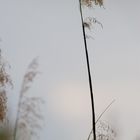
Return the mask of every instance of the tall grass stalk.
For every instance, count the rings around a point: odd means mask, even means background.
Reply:
[[[83,33],[84,45],[85,49],[86,61],[87,65],[88,77],[89,81],[90,95],[91,100],[92,114],[92,122],[93,136],[94,140],[96,140],[96,134],[95,119],[95,111],[94,102],[93,91],[92,82],[90,68],[89,56],[88,52],[88,48],[87,43],[85,30],[84,23],[83,15],[82,10],[82,5],[81,0],[79,0],[79,5],[81,18],[82,28]]]
[[[97,23],[101,25],[101,26],[103,25],[94,18],[89,18],[87,19],[91,22],[85,22],[84,19],[82,9],[82,5],[84,5],[91,8],[92,7],[96,5],[101,6],[99,7],[103,6],[103,0],[79,0],[79,7],[81,19],[82,26],[82,30],[83,36],[84,44],[86,59],[87,68],[88,76],[89,83],[90,95],[91,100],[92,114],[92,125],[93,135],[93,139],[96,140],[96,128],[95,124],[96,126],[95,113],[94,101],[93,90],[92,81],[91,74],[90,65],[89,58],[88,47],[86,37],[87,37],[86,33],[85,28],[88,28],[90,31],[90,26],[92,26],[92,23]]]

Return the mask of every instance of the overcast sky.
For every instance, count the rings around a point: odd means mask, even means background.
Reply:
[[[11,73],[15,86],[10,99],[13,106],[13,112],[16,112],[16,106],[22,78],[27,66],[34,57],[39,56],[40,70],[42,73],[35,82],[30,92],[43,97],[46,101],[45,113],[46,125],[44,129],[43,128],[42,140],[86,140],[88,134],[91,128],[91,113],[87,73],[82,34],[80,17],[78,4],[78,0],[55,0],[51,1],[45,0],[0,0],[0,35],[1,41],[0,45],[6,58],[11,65]],[[103,25],[103,29],[96,25],[95,30],[91,33],[94,39],[89,39],[88,41],[93,82],[96,112],[97,117],[112,100],[116,100],[109,110],[105,113],[102,119],[108,122],[116,131],[118,136],[118,140],[136,140],[136,136],[140,136],[140,127],[139,123],[140,113],[139,107],[140,91],[140,54],[140,35],[139,37],[140,29],[139,27],[140,23],[140,0],[105,0],[105,9],[101,8],[97,8],[85,13],[86,15],[93,14]],[[11,114],[14,118],[15,113]]]

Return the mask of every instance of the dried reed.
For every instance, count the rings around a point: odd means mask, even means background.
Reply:
[[[92,109],[92,122],[93,136],[94,140],[96,140],[96,134],[95,119],[95,112],[94,103],[93,92],[92,81],[90,69],[90,65],[89,58],[88,49],[86,37],[86,33],[85,28],[83,16],[81,0],[79,0],[79,6],[81,18],[82,28],[83,37],[84,43],[85,54],[87,67],[88,76],[88,80],[90,92],[91,105]]]
[[[10,76],[7,72],[7,70],[6,72],[7,68],[10,68],[10,66],[7,61],[3,59],[1,52],[1,49],[0,52],[0,88],[6,88],[6,86],[10,86],[8,85],[13,86],[12,83],[12,81]]]
[[[92,25],[94,24],[92,23],[97,23],[101,25],[103,25],[99,23],[101,22],[99,22],[94,18],[89,18],[88,16],[87,20],[89,21],[84,21],[83,13],[82,9],[82,5],[84,5],[88,7],[92,7],[93,5],[93,4],[101,6],[103,6],[103,0],[79,0],[79,6],[81,19],[82,27],[82,31],[84,43],[85,54],[86,58],[86,62],[88,75],[88,78],[89,82],[88,80],[90,92],[91,105],[92,109],[92,125],[93,135],[93,139],[96,140],[96,125],[95,127],[96,123],[95,116],[94,99],[93,92],[92,80],[90,66],[89,55],[88,51],[88,47],[86,37],[87,37],[85,28],[88,28],[90,30]]]
[[[10,67],[7,61],[5,60],[4,59],[1,53],[2,53],[0,48],[0,126],[1,128],[5,126],[3,125],[7,125],[5,124],[8,120],[7,115],[8,110],[7,107],[7,94],[6,96],[7,92],[7,88],[13,86],[12,83],[11,77],[10,76],[7,72],[7,68],[9,68]]]
[[[102,23],[97,20],[96,18],[92,17],[86,17],[86,19],[84,21],[84,27],[90,30],[94,27],[94,24],[99,24],[103,29],[103,27]]]
[[[6,120],[7,106],[7,100],[6,93],[3,89],[3,91],[0,91],[0,121],[3,122],[4,122],[5,118]]]
[[[16,121],[14,133],[14,140],[29,140],[33,137],[37,139],[39,139],[38,131],[42,128],[43,115],[42,114],[41,110],[41,106],[44,102],[42,98],[36,97],[32,97],[26,92],[30,89],[31,85],[35,79],[35,78],[39,72],[38,70],[38,66],[37,57],[36,59],[35,57],[28,67],[27,71],[24,76],[21,89],[19,100],[17,116]]]
[[[103,6],[103,0],[81,0],[81,4],[86,6],[89,7],[93,7],[95,5]]]

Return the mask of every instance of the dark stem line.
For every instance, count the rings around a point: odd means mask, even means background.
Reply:
[[[81,4],[81,0],[79,0],[79,5],[81,18],[82,26],[83,35],[85,50],[86,57],[87,67],[89,81],[90,95],[91,100],[92,114],[92,122],[93,136],[94,140],[96,140],[96,133],[95,118],[95,112],[94,101],[93,94],[92,81],[90,69],[90,65],[89,60],[88,50],[86,36],[84,24],[82,10]]]

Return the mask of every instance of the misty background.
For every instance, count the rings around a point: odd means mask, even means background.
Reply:
[[[17,105],[22,79],[28,65],[34,57],[39,56],[39,61],[41,74],[37,78],[30,90],[35,96],[41,96],[47,102],[44,108],[45,120],[45,124],[42,133],[42,140],[48,139],[49,140],[86,140],[87,137],[91,129],[91,112],[86,64],[84,50],[78,1],[74,0],[56,0],[52,1],[44,0],[0,0],[0,39],[1,37],[0,48],[2,49],[4,57],[7,59],[11,66],[11,74],[14,84],[14,88],[9,95],[11,113],[10,115],[13,121],[15,120]],[[103,25],[103,29],[97,25],[92,35],[94,39],[88,39],[88,47],[90,55],[90,61],[92,72],[95,102],[96,116],[98,117],[108,104],[114,99],[117,100],[103,116],[101,120],[105,120],[116,132],[119,140],[135,140],[140,134],[140,127],[139,123],[140,113],[139,107],[140,91],[140,54],[140,42],[139,29],[140,21],[139,13],[140,11],[140,1],[136,0],[106,0],[104,2],[105,8],[97,8],[90,11],[85,9],[85,14],[88,15],[87,11],[99,20]]]

